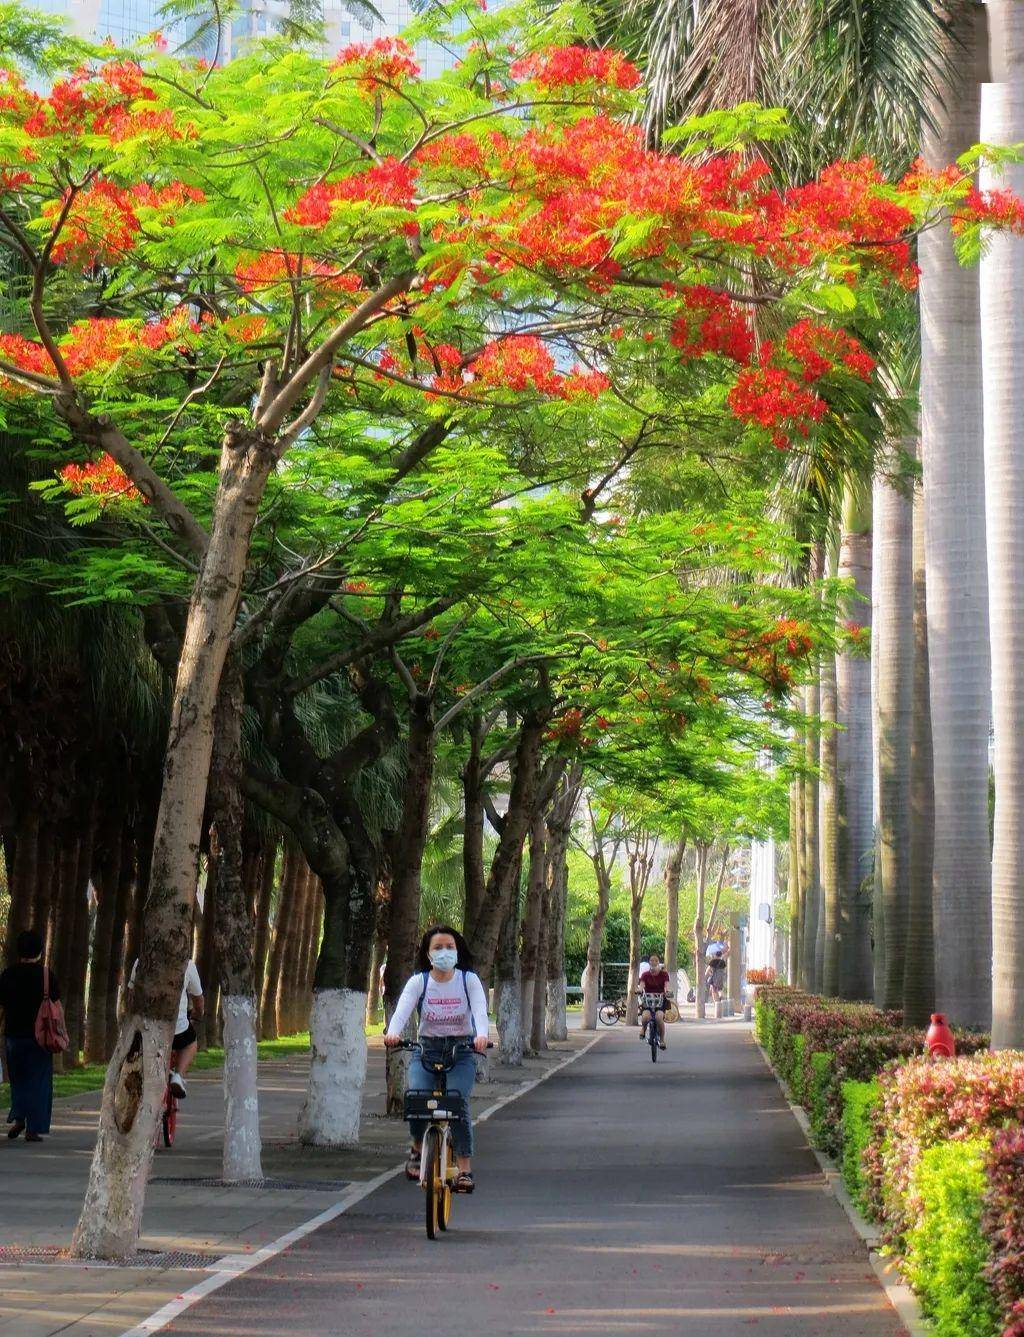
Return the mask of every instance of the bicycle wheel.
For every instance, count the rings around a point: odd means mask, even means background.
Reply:
[[[653,1017],[648,1024],[648,1041],[651,1052],[651,1060],[656,1063],[658,1054],[658,1041],[657,1024]]]
[[[443,1136],[441,1139],[439,1193],[437,1223],[440,1230],[446,1231],[450,1220],[451,1215],[453,1194],[452,1189],[452,1149],[449,1137]]]
[[[425,1136],[425,1151],[426,1181],[424,1186],[425,1194],[425,1216],[427,1237],[432,1241],[436,1238],[439,1220],[441,1173],[441,1133],[437,1127],[428,1127]]]
[[[609,1026],[616,1024],[619,1019],[619,1014],[617,1009],[614,1004],[606,1003],[601,1006],[598,1013],[599,1019],[604,1025]]]

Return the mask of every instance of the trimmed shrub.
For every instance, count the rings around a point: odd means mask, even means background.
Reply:
[[[808,1093],[813,1100],[815,1079],[821,1082],[820,1098],[823,1108],[815,1128],[819,1146],[835,1159],[840,1157],[842,1146],[842,1085],[846,1080],[865,1081],[877,1075],[893,1060],[912,1058],[921,1054],[924,1046],[924,1038],[918,1031],[900,1030],[858,1032],[840,1040],[832,1054],[827,1075],[823,1072],[820,1077],[811,1076]],[[989,1037],[984,1035],[959,1033],[956,1038],[959,1053],[972,1054],[988,1049]],[[817,1056],[811,1055],[812,1064]]]
[[[792,1035],[790,1042],[790,1050],[791,1060],[790,1067],[786,1075],[794,1100],[801,1105],[805,1104],[804,1091],[804,1060],[807,1041],[803,1034],[797,1033]]]
[[[913,1192],[921,1213],[907,1235],[906,1272],[938,1337],[995,1337],[1000,1331],[997,1305],[984,1271],[990,1252],[981,1227],[987,1145],[983,1138],[928,1147],[918,1159],[913,1174]]]
[[[807,1093],[809,1114],[812,1133],[816,1145],[828,1151],[829,1143],[834,1142],[836,1150],[830,1153],[836,1159],[841,1143],[841,1122],[842,1114],[840,1090],[839,1116],[833,1132],[829,1125],[830,1111],[827,1096],[834,1085],[834,1055],[822,1052],[815,1052],[810,1055],[811,1076]]]
[[[996,1133],[992,1140],[986,1163],[987,1183],[981,1225],[991,1255],[985,1274],[997,1301],[1006,1331],[1024,1337],[1024,1129],[1018,1128]]]
[[[843,1116],[842,1123],[843,1135],[842,1176],[851,1198],[864,1210],[868,1210],[863,1161],[863,1153],[868,1146],[874,1130],[874,1116],[881,1106],[881,1092],[878,1080],[865,1081],[847,1081],[842,1086]]]
[[[913,1175],[923,1150],[946,1141],[963,1141],[1024,1121],[1024,1053],[1004,1052],[936,1061],[918,1057],[888,1068],[880,1075],[882,1106],[866,1159],[870,1187],[868,1197],[881,1214],[891,1241],[898,1243],[920,1210],[913,1191]]]

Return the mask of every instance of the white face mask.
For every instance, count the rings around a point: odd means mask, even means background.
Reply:
[[[457,963],[458,955],[456,948],[441,948],[430,951],[429,956],[432,965],[439,970],[446,971],[454,969]]]

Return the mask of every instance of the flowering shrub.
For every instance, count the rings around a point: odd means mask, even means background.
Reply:
[[[945,1141],[964,1141],[986,1131],[1024,1122],[1024,1054],[1008,1051],[935,1062],[923,1057],[886,1070],[881,1077],[882,1105],[869,1152],[872,1187],[889,1236],[899,1241],[921,1208],[914,1191],[914,1172],[923,1150]]]
[[[908,1233],[904,1268],[938,1337],[961,1337],[966,1333],[982,1335],[999,1333],[996,1304],[985,1274],[990,1250],[982,1229],[982,1202],[985,1186],[986,1142],[982,1138],[933,1146],[924,1151],[914,1171],[914,1194],[921,1211]]]
[[[89,496],[96,498],[101,506],[117,501],[145,501],[141,494],[109,454],[104,454],[96,460],[84,465],[69,464],[60,471],[60,477],[68,491],[77,497]]]
[[[985,1270],[987,1279],[998,1303],[1008,1334],[1017,1337],[1024,1331],[1024,1128],[1006,1129],[994,1135],[986,1159],[986,1183],[981,1226],[991,1254]]]
[[[755,985],[759,986],[775,984],[777,976],[774,968],[770,967],[764,968],[755,968],[747,971],[746,978],[748,985]]]

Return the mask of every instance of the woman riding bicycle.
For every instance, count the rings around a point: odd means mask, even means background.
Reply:
[[[424,1052],[410,1061],[408,1090],[429,1092],[434,1089],[435,1077],[424,1064],[448,1060],[459,1043],[470,1045],[479,1053],[485,1052],[488,1044],[487,998],[481,980],[472,970],[465,939],[450,926],[433,926],[422,936],[414,974],[406,984],[385,1033],[385,1045],[397,1045],[414,1010],[419,1010],[419,1038]],[[477,1067],[472,1053],[462,1050],[448,1075],[448,1089],[462,1094],[465,1104],[465,1117],[452,1123],[452,1137],[459,1168],[455,1191],[471,1194],[475,1186],[471,1169],[473,1138],[469,1107]],[[407,1179],[419,1179],[422,1138],[426,1127],[426,1120],[410,1120],[413,1141],[406,1167]]]

